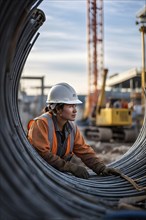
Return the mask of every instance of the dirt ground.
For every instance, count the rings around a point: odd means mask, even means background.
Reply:
[[[130,144],[124,143],[105,143],[101,142],[95,143],[96,142],[92,143],[89,143],[95,151],[101,158],[102,156],[102,158],[106,165],[107,164],[108,164],[119,159],[120,158],[126,153],[133,144],[134,143],[128,143]]]
[[[102,158],[105,164],[108,164],[121,158],[129,149],[133,144],[134,143],[114,143],[116,142],[111,143],[97,142],[86,140],[86,143],[90,145],[94,150],[97,154],[98,156]],[[74,156],[73,160],[77,162],[75,163],[82,164],[81,160],[75,156]]]

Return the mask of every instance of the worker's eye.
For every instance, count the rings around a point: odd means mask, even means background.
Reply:
[[[74,108],[77,106],[74,104],[72,104],[71,107]]]
[[[71,108],[75,108],[77,106],[74,104],[69,104],[68,106]]]

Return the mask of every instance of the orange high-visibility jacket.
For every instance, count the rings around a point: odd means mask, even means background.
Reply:
[[[39,117],[35,120],[32,121],[29,126],[28,134],[28,138],[29,142],[33,145],[42,157],[45,157],[50,151],[54,154],[56,155],[57,151],[57,139],[54,125],[51,114],[47,112],[48,116],[49,116],[52,122],[53,129],[52,146],[50,146],[49,134],[49,130],[48,121],[47,117]],[[73,127],[72,132],[75,132],[72,152],[71,151],[71,134],[69,134],[67,142],[67,146],[66,151],[64,156],[68,155],[70,153],[73,153],[80,158],[84,163],[90,167],[90,162],[91,164],[91,168],[94,164],[96,164],[101,161],[97,156],[93,149],[88,145],[85,142],[78,128],[79,127],[76,127],[75,131]]]

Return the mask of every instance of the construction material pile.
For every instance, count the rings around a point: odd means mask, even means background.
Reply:
[[[43,12],[37,8],[41,1],[33,0],[17,0],[13,1],[9,0],[1,0],[1,11],[0,18],[1,18],[0,33],[1,38],[0,45],[0,101],[1,105],[0,118],[0,138],[1,160],[1,190],[0,194],[1,208],[1,220],[8,219],[74,219],[97,219],[102,218],[106,220],[113,216],[125,216],[131,215],[140,217],[144,219],[146,215],[144,210],[146,207],[146,154],[146,117],[145,117],[143,126],[136,141],[126,154],[125,154],[118,160],[112,163],[112,166],[121,170],[124,176],[112,176],[106,177],[98,176],[94,173],[90,171],[90,178],[87,180],[80,179],[69,174],[62,173],[49,166],[36,152],[29,143],[23,130],[18,112],[17,95],[21,73],[28,55],[34,43],[38,36],[37,32],[38,28],[42,25],[45,20],[45,16]],[[120,212],[121,208],[124,212]],[[115,211],[119,210],[116,214]]]

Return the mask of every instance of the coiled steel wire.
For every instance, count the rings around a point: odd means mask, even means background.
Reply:
[[[0,17],[1,21],[0,30],[0,104],[0,144],[1,176],[0,180],[1,188],[0,197],[1,205],[0,209],[1,213],[1,219],[45,219],[98,219],[102,218],[107,219],[112,219],[112,212],[114,217],[115,211],[118,207],[120,199],[125,198],[142,196],[146,195],[146,190],[137,190],[127,181],[119,176],[112,176],[104,177],[98,176],[90,170],[90,177],[87,181],[68,174],[61,173],[46,163],[37,153],[28,142],[19,117],[17,101],[19,82],[23,68],[32,47],[39,34],[38,30],[45,20],[45,16],[43,12],[37,8],[41,1],[37,0],[17,0],[13,1],[9,0],[1,0],[1,12]],[[134,179],[140,178],[138,183],[140,187],[146,187],[146,159],[146,117],[145,115],[143,126],[137,139],[129,151],[118,160],[109,165],[119,169],[125,174]],[[137,216],[143,218],[146,214],[144,211],[138,212],[132,211],[129,215]],[[118,213],[118,215],[126,216],[127,212]]]

